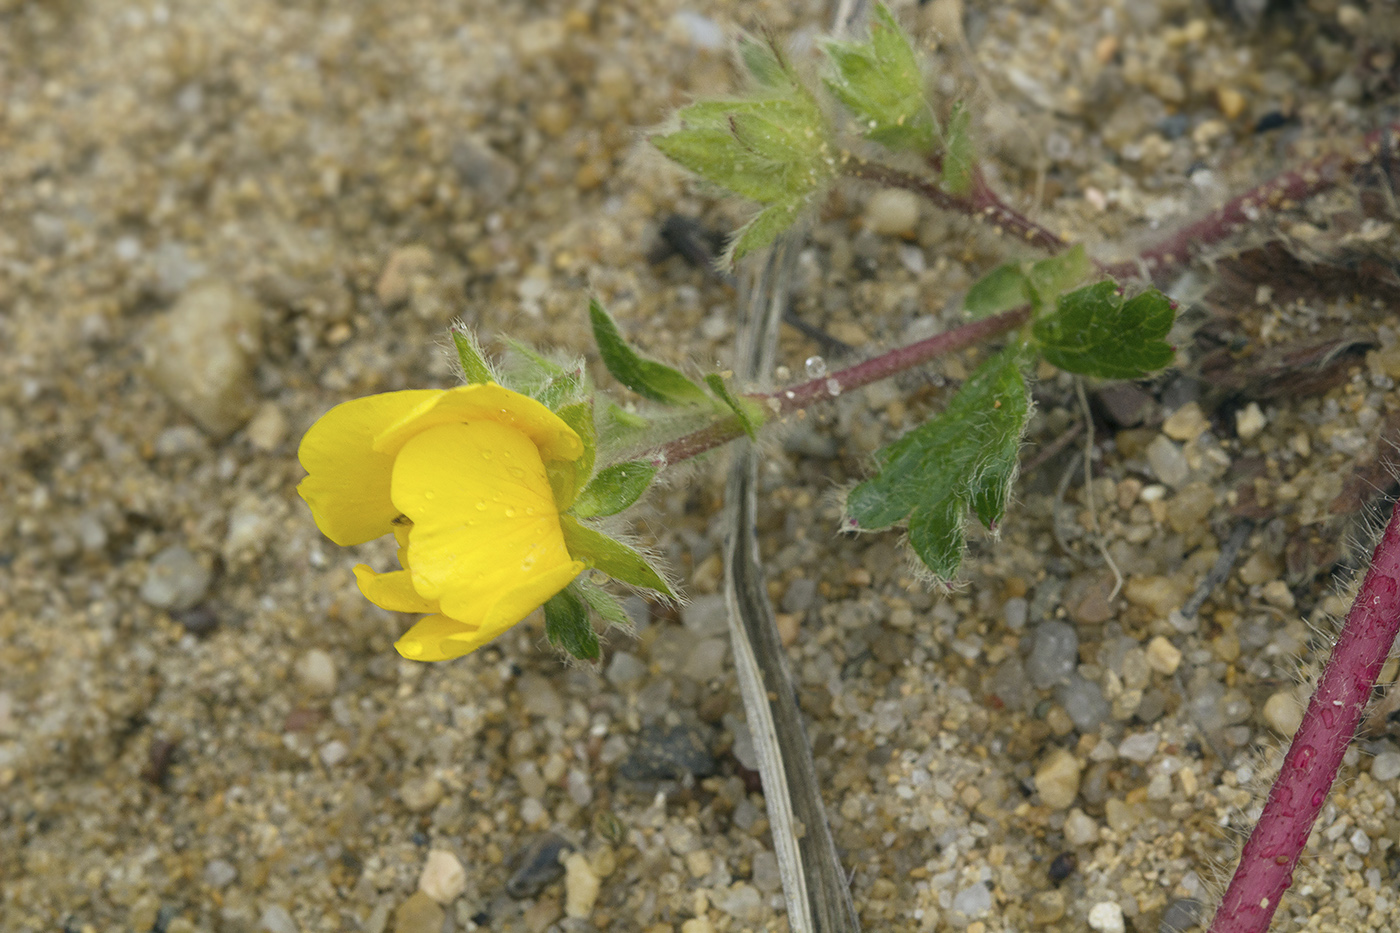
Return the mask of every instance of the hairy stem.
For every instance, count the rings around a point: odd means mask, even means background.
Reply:
[[[910,369],[943,355],[990,339],[1018,328],[1030,318],[1030,307],[1025,306],[969,323],[909,345],[891,350],[853,366],[774,392],[745,396],[761,405],[767,414],[782,416]],[[656,448],[641,456],[660,464],[672,464],[698,455],[744,435],[744,429],[737,417],[730,416]]]
[[[952,195],[934,182],[878,163],[851,160],[843,168],[847,175],[915,193],[941,208],[966,215],[991,224],[994,228],[1011,233],[1032,245],[1050,252],[1058,252],[1067,246],[1064,240],[1048,229],[1005,204],[986,182],[979,170],[973,170],[970,191],[965,195]]]
[[[1265,933],[1287,887],[1317,817],[1324,804],[1400,626],[1400,506],[1391,517],[1308,708],[1288,750],[1260,818],[1243,849],[1237,867],[1211,925],[1209,933]]]
[[[1158,282],[1191,260],[1193,250],[1219,242],[1258,220],[1266,212],[1291,209],[1307,199],[1345,180],[1359,167],[1391,151],[1400,128],[1398,124],[1378,129],[1367,135],[1360,146],[1350,151],[1331,153],[1313,160],[1295,170],[1285,172],[1231,199],[1222,207],[1177,230],[1165,239],[1143,251],[1135,259],[1103,267],[1103,272],[1118,277],[1131,277],[1143,272]]]

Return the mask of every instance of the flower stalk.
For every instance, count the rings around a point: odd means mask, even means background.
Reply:
[[[1239,863],[1209,929],[1209,933],[1265,933],[1285,891],[1291,885],[1293,873],[1325,801],[1400,627],[1400,510],[1393,513],[1306,712],[1288,750],[1258,822],[1241,852]]]

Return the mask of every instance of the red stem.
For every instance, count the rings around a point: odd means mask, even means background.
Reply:
[[[1025,306],[966,324],[907,346],[898,348],[849,367],[782,390],[744,396],[760,405],[767,414],[785,415],[920,365],[944,354],[973,345],[1018,328],[1030,318],[1030,307]],[[660,464],[675,463],[708,451],[737,438],[745,432],[737,417],[730,416],[661,446],[641,456]]]
[[[1291,884],[1293,872],[1330,789],[1400,627],[1400,505],[1392,515],[1301,724],[1292,741],[1262,813],[1241,854],[1239,863],[1208,933],[1265,933],[1285,891]]]

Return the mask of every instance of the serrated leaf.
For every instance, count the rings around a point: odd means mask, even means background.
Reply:
[[[674,594],[660,573],[636,550],[594,529],[584,525],[571,515],[560,515],[560,521],[566,547],[572,556],[587,563],[595,569],[618,580],[641,588],[653,590],[673,600]]]
[[[1027,304],[1030,300],[1029,287],[1026,277],[1016,263],[998,266],[970,287],[964,301],[964,310],[971,318],[982,318]]]
[[[587,582],[576,581],[575,585],[591,609],[611,627],[615,627],[630,631],[634,629],[634,623],[617,598],[602,588]]]
[[[994,527],[1003,517],[1029,406],[1029,398],[1021,371],[1022,353],[1014,346],[985,361],[957,392],[945,412],[876,453],[879,474],[855,487],[847,497],[846,510],[861,529],[878,529],[908,519],[911,546],[933,573],[946,580],[955,574],[962,557],[964,516],[971,507],[985,526]]]
[[[549,461],[545,466],[557,506],[561,510],[568,509],[575,501],[579,491],[591,476],[597,452],[597,441],[592,401],[588,400],[561,407],[555,413],[578,434],[583,445],[583,454],[574,461]]]
[[[654,401],[674,405],[708,404],[709,398],[702,389],[676,369],[640,356],[627,345],[610,316],[595,298],[590,301],[589,313],[595,338],[598,344],[601,356],[609,372],[621,383],[644,397]]]
[[[1058,297],[1088,277],[1093,269],[1082,244],[1077,244],[1070,249],[1032,264],[1027,273],[1027,281],[1032,295],[1040,307],[1050,307]]]
[[[788,183],[784,165],[762,157],[740,145],[728,125],[722,128],[688,127],[666,134],[652,137],[651,142],[666,156],[697,175],[731,192],[761,203],[770,203],[788,195]]]
[[[727,267],[746,255],[770,245],[777,237],[794,224],[805,204],[802,200],[775,204],[763,210],[737,231],[721,258],[721,265]]]
[[[894,150],[931,151],[936,137],[936,125],[924,93],[922,74],[910,40],[884,4],[877,4],[871,18],[869,39],[861,42],[830,40],[823,45],[832,66],[832,74],[825,79],[826,85],[864,128],[865,138]]]
[[[943,153],[941,163],[941,183],[946,192],[956,195],[964,195],[970,190],[975,159],[969,127],[969,112],[962,102],[954,102],[943,136]]]
[[[714,395],[728,407],[739,420],[742,427],[751,439],[757,439],[757,430],[765,421],[761,407],[752,401],[736,396],[729,390],[721,376],[717,372],[704,375],[704,381]]]
[[[1170,301],[1160,292],[1152,288],[1125,302],[1114,281],[1106,280],[1061,296],[1054,312],[1038,319],[1032,327],[1033,336],[1045,360],[1065,371],[1107,379],[1139,379],[1170,364],[1174,358],[1174,349],[1163,339],[1172,327],[1174,316]]]
[[[650,486],[658,472],[658,468],[644,461],[632,461],[612,465],[600,471],[588,484],[573,504],[573,511],[577,516],[585,518],[612,515],[622,511],[634,504]]]
[[[477,384],[498,381],[479,344],[473,333],[464,327],[459,325],[452,327],[450,331],[458,356],[465,380],[470,384]]]
[[[590,622],[586,602],[576,591],[572,584],[544,603],[546,636],[550,642],[580,660],[596,660],[600,655],[599,642]]]

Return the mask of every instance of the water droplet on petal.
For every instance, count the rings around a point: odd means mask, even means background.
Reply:
[[[808,357],[805,362],[805,371],[809,378],[816,379],[825,376],[827,372],[827,366],[825,361],[820,355]]]
[[[517,514],[515,509],[512,507],[507,507],[504,513],[507,518],[514,518]]]
[[[487,448],[482,448],[480,451],[481,458],[485,460],[491,460],[494,456],[494,452]]]
[[[486,503],[484,499],[480,499],[476,502],[475,506],[478,511],[484,511],[486,508]]]

